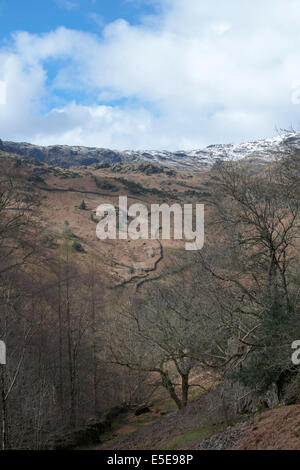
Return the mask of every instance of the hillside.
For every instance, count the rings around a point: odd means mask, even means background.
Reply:
[[[193,173],[209,169],[220,160],[227,160],[254,159],[258,162],[272,160],[272,157],[279,156],[300,149],[300,132],[289,132],[274,138],[238,144],[211,145],[203,149],[188,151],[159,151],[151,150],[135,151],[129,150],[121,151],[99,148],[59,145],[44,147],[27,143],[21,143],[9,142],[0,140],[0,150],[36,160],[42,162],[66,168],[83,165],[88,166],[99,163],[109,165],[120,163],[148,162],[157,164],[177,170],[187,171]]]
[[[209,201],[211,196],[210,189],[212,183],[209,173],[192,175],[167,171],[164,167],[152,164],[120,164],[97,169],[93,168],[75,167],[70,170],[37,161],[24,159],[3,151],[0,156],[3,162],[12,168],[14,180],[18,183],[19,189],[33,196],[38,202],[34,214],[43,229],[45,239],[51,239],[53,246],[58,243],[67,221],[75,237],[82,245],[85,254],[77,254],[83,260],[88,257],[101,257],[101,268],[109,277],[108,283],[111,288],[128,284],[137,285],[142,281],[147,281],[163,272],[166,267],[163,251],[170,249],[184,249],[184,241],[152,240],[139,240],[134,243],[129,240],[108,240],[101,243],[96,236],[96,209],[100,204],[109,203],[117,206],[119,195],[128,195],[128,205],[138,202],[144,203],[148,208],[150,203],[201,202]],[[85,200],[85,210],[80,209],[81,200]]]
[[[280,406],[273,410],[260,411],[256,413],[237,416],[233,419],[228,421],[220,400],[219,390],[215,389],[192,402],[183,412],[165,408],[167,402],[161,399],[153,403],[148,413],[136,417],[133,412],[124,414],[116,420],[112,431],[103,435],[101,444],[85,447],[96,450],[139,450],[143,449],[156,450],[270,450],[300,450],[299,430],[300,426],[300,405],[286,406]]]
[[[288,286],[297,287],[297,245],[297,225],[288,225],[294,212],[298,182],[286,186],[286,178],[296,178],[298,135],[252,145],[246,144],[232,150],[237,158],[229,163],[222,147],[213,148],[213,163],[191,170],[188,163],[167,165],[155,158],[145,159],[138,154],[115,159],[97,151],[96,163],[88,150],[79,148],[76,159],[70,164],[74,148],[39,149],[30,145],[2,143],[0,154],[4,192],[4,217],[20,213],[28,226],[20,246],[10,252],[11,240],[19,238],[18,229],[8,233],[6,242],[0,246],[9,256],[13,277],[3,269],[3,304],[12,313],[7,327],[8,347],[17,351],[16,358],[26,356],[26,374],[13,391],[12,437],[18,433],[19,399],[21,390],[43,396],[47,406],[42,414],[37,402],[35,412],[40,421],[38,434],[32,441],[32,424],[27,415],[19,448],[63,446],[72,441],[71,432],[83,436],[87,426],[102,426],[104,416],[117,406],[122,408],[121,414],[113,417],[107,428],[85,448],[108,449],[152,449],[265,448],[299,445],[293,439],[297,420],[283,430],[287,437],[270,444],[271,429],[291,413],[286,406],[261,415],[261,410],[298,401],[297,370],[290,363],[290,344],[297,336],[297,308],[290,307],[290,318],[278,317],[278,294],[289,301]],[[143,203],[149,210],[151,204],[205,204],[205,247],[202,253],[190,253],[185,250],[184,240],[165,239],[111,240],[100,241],[96,235],[97,217],[96,208],[105,202],[117,207],[120,195],[128,195],[128,204]],[[275,276],[275,282],[266,268],[269,252],[265,247],[271,238],[264,228],[276,227],[276,241],[282,236],[285,256],[279,256],[278,267],[290,257],[290,278]],[[32,249],[29,258],[15,267],[15,258],[19,258],[28,243]],[[258,334],[255,322],[261,310],[269,313]],[[277,173],[278,154],[289,147],[281,172]],[[270,287],[276,303],[273,311],[268,311]],[[246,377],[231,378],[231,369],[246,372]],[[135,412],[142,406],[148,410],[138,417]],[[11,377],[19,365],[16,361],[11,364]],[[256,388],[264,379],[266,383],[258,395]],[[217,165],[220,155],[227,161],[223,166]],[[255,355],[261,348],[261,340],[265,345],[263,355]],[[36,388],[31,392],[31,376],[35,378]],[[33,332],[27,347],[27,328]],[[269,367],[265,357],[266,350],[272,359]],[[277,335],[281,339],[276,346],[271,339]],[[12,278],[15,286],[5,292]],[[270,175],[282,178],[279,185]],[[88,159],[83,165],[81,159],[84,152]],[[288,386],[296,384],[292,396]],[[266,440],[261,437],[266,425]],[[242,342],[250,336],[252,343]],[[57,396],[53,399],[53,383]]]

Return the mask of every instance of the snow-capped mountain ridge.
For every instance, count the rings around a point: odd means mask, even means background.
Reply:
[[[270,161],[274,156],[283,154],[292,149],[300,149],[300,132],[291,132],[280,135],[276,137],[238,144],[218,144],[210,145],[202,149],[189,151],[179,151],[175,152],[161,151],[125,151],[124,153],[129,157],[135,157],[139,156],[142,159],[149,159],[154,160],[161,164],[166,164],[169,166],[183,165],[196,168],[203,167],[210,167],[219,160],[239,160],[249,158],[256,158],[262,160]]]
[[[239,144],[221,144],[211,145],[202,149],[187,151],[181,151],[131,150],[119,151],[93,147],[86,147],[59,145],[44,147],[26,143],[4,142],[0,140],[0,150],[31,158],[51,164],[66,167],[82,165],[90,165],[94,163],[113,163],[148,162],[155,163],[178,170],[202,171],[211,168],[217,161],[226,160],[256,159],[259,161],[270,161],[277,155],[282,155],[292,150],[300,150],[300,132],[291,132],[272,138]]]

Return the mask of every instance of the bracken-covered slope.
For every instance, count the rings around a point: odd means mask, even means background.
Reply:
[[[0,150],[35,159],[42,162],[67,168],[74,166],[85,165],[89,166],[95,163],[120,163],[149,162],[159,164],[177,170],[182,170],[195,172],[205,170],[211,168],[214,164],[220,160],[232,159],[236,160],[245,159],[256,159],[261,162],[268,161],[277,155],[284,154],[292,150],[300,150],[300,132],[289,132],[274,138],[239,144],[222,144],[212,145],[200,150],[169,152],[171,151],[141,150],[130,150],[120,151],[101,148],[59,145],[45,147],[34,145],[27,143],[19,143],[4,141],[0,140]]]
[[[66,228],[66,221],[75,241],[82,245],[83,251],[75,253],[79,263],[86,264],[87,257],[97,259],[110,289],[125,288],[129,287],[136,289],[172,269],[172,255],[164,256],[168,250],[185,253],[183,240],[138,240],[133,243],[129,240],[113,240],[99,241],[96,235],[97,218],[96,210],[99,205],[105,203],[113,204],[117,209],[120,195],[128,195],[128,206],[137,202],[142,203],[147,207],[153,203],[197,203],[210,201],[213,184],[210,177],[210,172],[190,174],[183,172],[177,172],[161,166],[145,162],[130,164],[119,163],[113,164],[108,168],[82,167],[74,167],[70,170],[19,156],[0,150],[0,163],[10,172],[11,178],[25,199],[34,197],[36,202],[33,212],[41,232],[42,244],[53,253],[62,242]],[[81,206],[84,199],[85,205],[83,210]]]

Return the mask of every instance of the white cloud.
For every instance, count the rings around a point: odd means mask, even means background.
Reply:
[[[293,83],[300,79],[300,38],[298,30],[300,15],[299,0],[251,0],[239,1],[160,0],[161,8],[155,16],[144,18],[140,25],[134,26],[121,19],[103,27],[101,36],[62,28],[38,36],[23,32],[15,34],[10,47],[0,50],[0,77],[7,85],[7,105],[0,108],[1,137],[43,143],[72,143],[117,148],[194,148],[211,143],[241,141],[274,135],[276,127],[298,126],[299,107],[292,103]],[[54,79],[50,83],[46,76],[50,66],[56,71]],[[112,99],[117,104],[107,106]]]
[[[6,82],[4,81],[0,81],[0,105],[5,105],[6,103]]]

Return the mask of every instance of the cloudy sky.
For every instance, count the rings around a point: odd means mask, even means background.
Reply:
[[[6,88],[6,102],[0,105],[0,136],[3,140],[26,141],[39,144],[67,144],[106,147],[118,149],[192,149],[215,143],[237,143],[276,135],[280,128],[300,128],[300,0],[49,0],[0,0],[0,91]]]

